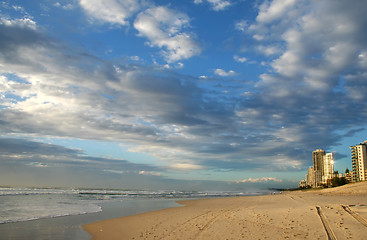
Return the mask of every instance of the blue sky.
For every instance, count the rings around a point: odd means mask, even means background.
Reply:
[[[267,1],[231,0],[189,0],[185,1],[121,0],[21,1],[0,1],[0,185],[177,189],[242,189],[272,187],[294,187],[305,175],[308,167],[312,165],[312,151],[319,148],[334,153],[336,169],[342,172],[351,165],[349,146],[366,140],[367,34],[365,30],[367,5],[364,1],[326,1],[280,0]]]

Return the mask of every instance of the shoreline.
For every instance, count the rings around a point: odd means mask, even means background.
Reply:
[[[34,220],[13,222],[0,224],[0,230],[1,234],[0,239],[42,240],[46,239],[63,240],[67,239],[74,240],[86,240],[91,239],[91,235],[84,231],[82,227],[85,223],[86,224],[107,219],[136,214],[143,212],[153,211],[166,208],[179,206],[174,200],[168,199],[128,199],[103,202],[99,203],[102,209],[101,212],[83,214],[46,218],[38,218]]]
[[[363,239],[367,234],[367,226],[363,225],[363,219],[367,219],[367,182],[316,191],[303,192],[297,191],[274,195],[188,200],[177,202],[185,206],[149,212],[87,224],[82,226],[95,240],[102,239],[245,239],[325,239],[328,234],[333,234],[339,239]],[[362,220],[358,220],[342,206],[347,206],[352,212],[360,216]]]

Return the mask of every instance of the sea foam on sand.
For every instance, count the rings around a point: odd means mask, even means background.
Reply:
[[[366,239],[367,233],[367,181],[331,189],[303,192],[287,192],[276,195],[242,197],[180,201],[184,206],[102,221],[82,226],[95,239],[326,239]]]

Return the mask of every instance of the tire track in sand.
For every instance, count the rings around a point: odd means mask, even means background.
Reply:
[[[178,231],[188,229],[192,229],[194,226],[197,230],[197,231],[194,237],[194,239],[199,239],[201,235],[205,233],[207,229],[208,229],[222,216],[226,213],[230,212],[230,210],[222,210],[218,212],[220,213],[209,211],[194,217],[184,222],[178,227],[169,232],[166,236],[162,237],[164,239],[172,237],[172,233],[173,235]]]
[[[212,211],[208,211],[204,213],[196,216],[187,220],[184,222],[179,226],[170,231],[167,235],[163,237],[163,239],[171,237],[172,235],[173,234],[181,229],[185,229],[186,226],[192,224],[192,226],[195,226],[195,221],[199,219],[200,218],[205,218],[208,214],[213,213]],[[208,222],[204,227],[200,228],[199,226],[198,229],[199,231],[203,229],[206,225],[207,228],[207,224],[209,226]],[[217,216],[213,217],[216,218]],[[197,223],[196,226],[197,228]]]
[[[328,240],[337,240],[337,239],[328,222],[325,216],[322,211],[320,206],[316,206],[317,214],[318,214],[320,218],[326,233],[327,237]]]
[[[360,223],[366,227],[367,227],[367,220],[351,209],[349,206],[345,205],[341,205],[342,208],[353,217]]]
[[[224,209],[218,212],[220,213],[217,214],[209,220],[207,222],[203,227],[199,228],[199,233],[197,233],[196,238],[198,238],[217,221],[220,217],[225,216],[227,215],[225,214],[236,212],[235,210],[231,209]]]

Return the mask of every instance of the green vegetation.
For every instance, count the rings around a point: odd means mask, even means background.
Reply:
[[[335,177],[331,179],[331,183],[332,187],[335,187],[344,185],[350,182],[344,177],[338,178],[340,177]]]

